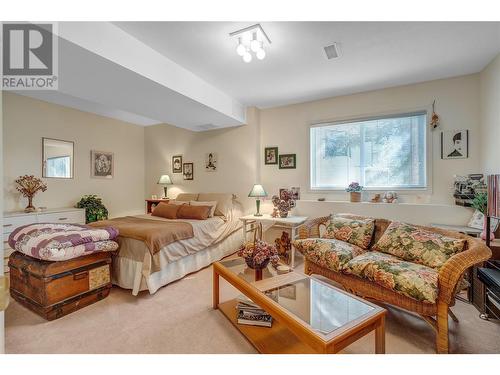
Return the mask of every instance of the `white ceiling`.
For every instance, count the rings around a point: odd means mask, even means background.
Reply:
[[[247,106],[270,107],[365,91],[474,73],[483,69],[500,51],[500,23],[448,22],[267,22],[261,23],[272,42],[264,61],[254,60],[246,65],[235,52],[235,41],[227,36],[230,32],[253,24],[248,22],[120,22],[115,24],[136,38]],[[342,57],[336,60],[327,60],[324,54],[323,47],[334,42],[340,43]]]

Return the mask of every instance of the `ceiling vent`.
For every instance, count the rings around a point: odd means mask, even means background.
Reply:
[[[338,43],[334,43],[330,45],[323,48],[327,57],[327,59],[335,59],[340,57],[340,52],[339,45]]]
[[[218,128],[216,125],[210,124],[206,124],[197,126],[198,131],[203,131],[210,130]]]

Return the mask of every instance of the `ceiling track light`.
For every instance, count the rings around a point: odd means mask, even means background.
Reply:
[[[249,63],[253,60],[252,52],[258,60],[263,60],[266,56],[265,46],[270,46],[271,41],[259,23],[236,31],[229,34],[230,37],[237,37],[237,44],[236,51],[239,56],[241,56],[245,63]]]

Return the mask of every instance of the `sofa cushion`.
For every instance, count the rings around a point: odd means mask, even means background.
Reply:
[[[466,241],[463,239],[449,237],[414,226],[409,224],[397,222],[392,222],[377,243],[374,245],[372,250],[382,252],[396,256],[407,261],[422,264],[437,269],[441,268],[448,259],[455,254],[463,250]]]
[[[293,243],[296,249],[298,250],[310,261],[321,266],[337,272],[342,269],[347,262],[360,254],[364,253],[365,250],[355,245],[335,239],[313,238],[315,239],[307,239],[295,240]]]
[[[344,241],[368,250],[374,230],[374,219],[369,218],[363,219],[352,219],[335,215],[332,215],[330,219],[326,224],[326,230],[322,237],[323,238],[334,238],[338,240]]]
[[[369,251],[354,258],[345,265],[343,272],[348,274],[352,274],[372,281],[379,285],[416,300],[428,303],[435,303],[438,295],[438,271],[432,268],[422,265],[405,261],[391,255],[374,251]]]

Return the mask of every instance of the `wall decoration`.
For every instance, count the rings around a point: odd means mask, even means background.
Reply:
[[[172,173],[182,173],[182,155],[176,155],[172,157]]]
[[[441,132],[441,159],[457,159],[468,158],[468,130],[454,130],[450,131],[445,131]]]
[[[435,111],[435,106],[436,100],[434,100],[432,106],[432,112],[430,124],[433,130],[439,126],[440,121],[439,117]]]
[[[205,170],[209,172],[215,172],[217,169],[217,154],[215,153],[208,153],[206,154],[205,163]]]
[[[91,177],[96,178],[104,178],[109,179],[113,178],[114,170],[114,154],[110,152],[91,150]]]
[[[278,147],[266,147],[265,150],[264,160],[266,165],[274,165],[278,164]]]
[[[279,155],[279,169],[295,169],[296,167],[296,154],[283,154]]]
[[[194,178],[194,167],[193,163],[183,163],[183,179],[186,180],[193,180]]]

